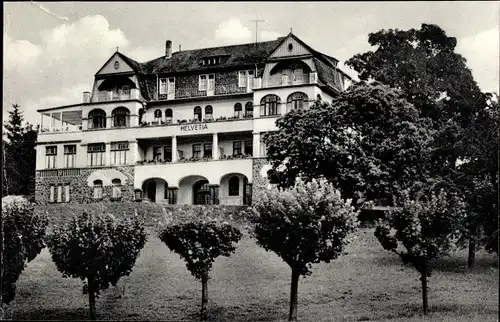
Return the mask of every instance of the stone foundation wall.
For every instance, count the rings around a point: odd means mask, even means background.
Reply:
[[[252,173],[253,180],[252,185],[252,204],[255,199],[257,192],[267,188],[269,182],[267,179],[267,175],[264,174],[267,172],[267,168],[263,168],[270,163],[264,158],[253,158]]]
[[[79,204],[84,203],[92,203],[96,202],[93,198],[93,188],[89,186],[87,180],[90,175],[98,170],[111,169],[117,170],[126,176],[127,182],[121,186],[121,200],[126,201],[133,201],[135,197],[134,194],[134,166],[120,166],[116,167],[84,168],[80,169],[80,175],[74,176],[63,176],[41,177],[39,170],[36,174],[35,202],[38,204],[45,204],[50,203],[50,185],[56,185],[61,184],[70,186],[70,199],[69,203]],[[103,199],[100,201],[111,201],[112,191],[112,186],[106,185],[103,188]],[[63,191],[63,201],[65,200],[64,195],[64,188]]]

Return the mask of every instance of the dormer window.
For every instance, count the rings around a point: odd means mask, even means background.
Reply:
[[[203,58],[201,63],[203,66],[208,65],[216,65],[221,63],[222,61],[222,57],[205,57],[207,58]]]

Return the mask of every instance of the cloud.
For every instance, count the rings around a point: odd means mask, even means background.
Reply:
[[[26,40],[14,40],[8,35],[4,33],[3,47],[4,45],[4,67],[6,70],[21,69],[25,69],[30,68],[36,64],[37,58],[41,55],[42,51],[41,47],[30,42]]]
[[[215,40],[222,43],[227,44],[233,44],[246,43],[252,41],[252,31],[248,27],[244,26],[238,18],[234,17],[230,17],[229,19],[224,21],[220,23],[215,32]]]
[[[4,108],[3,114],[6,115],[6,108],[10,108],[12,103],[18,103],[23,111],[27,121],[38,122],[37,109],[79,103],[83,91],[89,91],[92,87],[94,75],[119,46],[121,52],[139,61],[146,61],[161,56],[161,51],[154,48],[144,47],[133,47],[131,43],[120,29],[113,29],[102,15],[91,15],[70,23],[64,23],[53,28],[39,31],[40,43],[35,44],[25,40],[12,39],[9,35],[4,34],[4,96],[3,100]]]
[[[499,59],[499,28],[497,27],[485,30],[475,35],[463,38],[457,40],[457,46],[456,51],[464,56],[467,60],[467,65],[472,71],[474,77],[483,91],[493,91],[498,92],[500,84],[499,79]]]

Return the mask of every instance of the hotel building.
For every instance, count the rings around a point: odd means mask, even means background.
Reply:
[[[292,109],[307,108],[318,99],[330,102],[341,91],[345,89],[350,78],[338,68],[338,60],[315,50],[291,33],[276,40],[249,44],[172,52],[172,41],[166,41],[165,55],[145,63],[140,63],[116,51],[96,73],[91,92],[84,92],[82,102],[78,104],[40,109],[41,125],[36,148],[36,203],[84,203],[105,200],[148,200],[152,202],[183,205],[199,204],[250,205],[254,192],[267,186],[266,173],[269,168],[265,158],[267,149],[261,139],[266,132],[278,130],[274,122]]]

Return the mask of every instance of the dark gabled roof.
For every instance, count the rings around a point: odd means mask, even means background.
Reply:
[[[140,63],[130,58],[119,52],[117,52],[117,55],[123,60],[137,73],[143,73],[148,72],[144,70],[143,64]]]
[[[318,75],[319,81],[324,84],[332,87],[338,91],[342,91],[344,87],[342,77],[342,73],[337,68],[330,66],[326,64],[321,60],[314,56],[313,60],[315,64]]]
[[[247,44],[191,50],[185,50],[173,53],[171,57],[167,59],[163,56],[143,64],[147,66],[148,72],[156,74],[207,70],[228,67],[248,66],[263,61],[280,45],[284,38],[284,37],[271,41]],[[201,65],[203,58],[225,56],[227,57],[220,64],[212,65]]]

